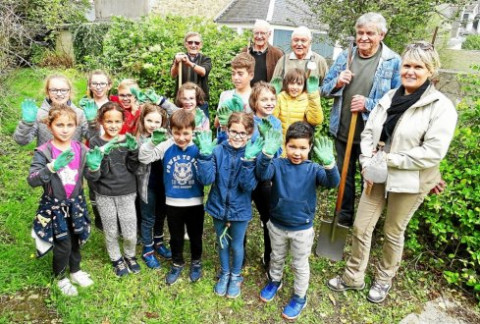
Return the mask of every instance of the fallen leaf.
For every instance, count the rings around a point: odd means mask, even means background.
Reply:
[[[336,300],[333,296],[332,294],[328,294],[328,296],[333,305],[336,306]]]

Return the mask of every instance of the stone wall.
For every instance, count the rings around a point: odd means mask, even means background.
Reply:
[[[202,16],[211,19],[215,18],[232,0],[183,0],[179,1],[163,0],[152,0],[152,11],[165,15],[169,13],[174,14],[185,16]]]
[[[455,105],[458,104],[463,97],[463,93],[461,89],[461,85],[458,79],[461,74],[466,74],[457,71],[449,70],[440,70],[439,74],[437,78],[438,80],[436,84],[436,88],[448,97]]]
[[[107,19],[112,16],[123,16],[129,18],[138,18],[148,14],[150,9],[150,0],[137,0],[133,1],[129,0],[117,0],[113,1],[109,0],[95,0],[95,16],[96,20],[103,20]]]

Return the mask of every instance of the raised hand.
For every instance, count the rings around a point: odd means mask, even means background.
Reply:
[[[274,77],[270,82],[270,83],[275,89],[277,95],[281,92],[282,88],[283,81],[282,78],[278,77]]]
[[[259,124],[258,123],[258,128],[260,135],[264,138],[268,131],[272,129],[273,127],[273,126],[270,121],[266,118],[263,118]]]
[[[36,102],[32,99],[26,99],[22,102],[21,106],[22,112],[22,120],[27,123],[31,123],[35,122],[38,110],[38,108],[35,103]]]
[[[97,116],[97,112],[98,108],[96,104],[93,99],[88,99],[86,100],[85,100],[83,108],[86,119],[90,122],[95,120]]]
[[[155,130],[154,130],[151,137],[152,144],[156,146],[161,143],[167,140],[167,130],[163,128],[159,128]]]
[[[195,110],[195,126],[197,127],[201,126],[202,123],[205,117],[206,117],[204,113],[201,109],[197,108]]]
[[[254,158],[261,152],[264,145],[264,141],[260,136],[253,144],[250,139],[249,141],[248,141],[246,146],[245,153],[245,159],[249,160]]]
[[[152,89],[148,89],[145,93],[145,95],[148,99],[150,101],[153,103],[158,105],[162,100],[164,98],[160,95],[156,94],[156,92]]]
[[[265,138],[265,143],[262,150],[266,155],[273,156],[278,151],[282,144],[282,132],[271,129],[266,133]]]
[[[226,100],[222,103],[222,107],[226,107],[232,111],[233,112],[242,112],[244,109],[244,104],[242,99],[239,95],[235,94],[234,94],[232,98]]]
[[[130,151],[138,149],[138,145],[137,141],[133,135],[129,133],[127,133],[126,136],[126,140],[124,143],[118,144],[118,147],[125,147]]]
[[[137,102],[141,104],[146,102],[149,101],[148,97],[139,89],[135,87],[131,87],[130,90],[130,91],[134,96],[136,98]]]
[[[94,149],[90,149],[86,154],[86,164],[88,169],[92,171],[96,171],[99,169],[104,155],[98,146],[97,145]]]
[[[319,90],[319,78],[315,76],[310,76],[307,80],[307,93],[312,93],[318,90]]]
[[[197,136],[196,135],[195,143],[198,147],[201,155],[211,155],[213,152],[213,150],[217,143],[216,139],[212,141],[212,132],[210,131],[201,131],[203,132],[199,132]]]
[[[325,136],[321,136],[320,138],[315,138],[314,143],[314,152],[319,159],[323,166],[324,165],[328,165],[332,164],[335,160],[333,152],[333,143],[329,138]]]
[[[85,108],[86,103],[90,101],[91,100],[93,99],[86,97],[88,96],[83,96],[79,101],[79,107],[83,109]]]
[[[228,121],[233,112],[232,110],[225,106],[223,106],[217,111],[217,115],[220,125],[222,126],[226,126],[228,125]]]
[[[55,172],[58,171],[68,165],[74,158],[74,152],[69,148],[61,153],[53,162],[53,169]]]
[[[117,136],[111,140],[107,143],[101,147],[101,149],[105,155],[106,155],[110,154],[111,150],[112,150],[118,147],[119,145],[118,143],[119,137]]]

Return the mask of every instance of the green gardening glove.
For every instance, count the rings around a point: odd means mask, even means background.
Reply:
[[[200,108],[196,108],[195,111],[195,126],[197,127],[201,126],[204,119],[206,117],[204,113]]]
[[[154,146],[156,146],[161,143],[167,140],[168,136],[167,134],[167,130],[163,128],[159,128],[155,130],[154,130],[151,137],[151,141]]]
[[[87,168],[91,171],[96,171],[99,169],[104,156],[102,152],[98,146],[97,145],[94,149],[90,149],[86,154],[86,162]]]
[[[270,83],[275,89],[277,95],[281,93],[283,82],[282,78],[278,77],[274,77],[270,82]]]
[[[156,94],[156,93],[153,89],[149,89],[145,92],[145,96],[149,99],[148,100],[157,105],[162,101],[163,97],[163,96]]]
[[[97,116],[98,107],[97,106],[93,99],[89,99],[85,100],[83,108],[86,119],[90,122],[95,120]]]
[[[53,170],[56,172],[68,165],[74,158],[74,154],[72,150],[69,148],[61,153],[53,162]]]
[[[319,78],[315,76],[310,76],[307,80],[307,93],[312,93],[319,90]]]
[[[282,132],[271,129],[266,133],[265,138],[265,144],[262,151],[267,155],[272,156],[278,151],[282,144]]]
[[[265,136],[269,130],[270,131],[273,127],[273,126],[270,121],[266,118],[263,118],[259,124],[258,125],[258,129],[260,134],[262,138],[265,138]]]
[[[225,127],[228,125],[228,121],[233,112],[232,110],[225,106],[223,106],[217,111],[217,115],[220,125]]]
[[[197,136],[196,135],[195,143],[198,147],[200,151],[200,154],[203,155],[208,156],[212,154],[213,150],[217,143],[217,139],[216,139],[212,141],[212,132],[210,131],[201,131],[203,132],[199,132]]]
[[[130,90],[130,91],[135,97],[138,103],[142,104],[148,101],[149,101],[148,97],[139,89],[135,87],[131,87]]]
[[[138,149],[138,145],[137,141],[133,135],[129,133],[127,133],[126,136],[126,140],[124,143],[118,144],[118,147],[124,147],[131,151]]]
[[[314,152],[322,164],[323,165],[331,165],[335,160],[333,152],[333,143],[329,138],[325,136],[321,136],[320,138],[316,138],[314,141]]]
[[[117,136],[111,140],[107,143],[101,147],[101,149],[105,155],[111,154],[110,153],[111,151],[119,146],[118,141],[119,137]]]
[[[248,140],[245,150],[245,158],[246,160],[250,160],[254,158],[261,152],[264,145],[264,140],[260,137],[259,136],[253,144],[250,139],[249,142]]]
[[[22,115],[22,120],[27,123],[34,123],[36,119],[38,108],[35,103],[36,102],[32,99],[26,99],[21,103]]]
[[[221,107],[226,107],[232,111],[233,112],[243,112],[244,110],[244,104],[242,99],[239,95],[235,94],[234,94],[232,98],[228,99],[223,102]]]

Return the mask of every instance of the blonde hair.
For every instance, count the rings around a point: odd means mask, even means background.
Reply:
[[[106,77],[108,85],[110,85],[112,84],[112,80],[111,78],[105,71],[101,70],[94,70],[89,73],[87,81],[88,83],[88,90],[87,90],[89,98],[93,98],[93,93],[91,89],[90,91],[90,84],[93,77],[93,76],[97,75],[101,75]],[[107,97],[110,91],[110,89],[109,92],[107,93]]]
[[[423,41],[419,41],[408,45],[402,55],[402,61],[409,60],[420,62],[424,63],[427,69],[434,77],[441,65],[439,56],[433,45],[431,43]]]
[[[62,80],[68,85],[69,89],[69,100],[73,100],[71,99],[75,96],[74,95],[72,84],[70,80],[65,76],[61,74],[51,74],[45,79],[44,88],[45,93],[48,98],[50,99],[49,93],[49,89],[50,83],[53,79],[57,79]]]
[[[41,121],[48,126],[49,126],[58,118],[63,115],[65,115],[71,118],[75,123],[76,126],[77,124],[77,115],[73,108],[72,108],[65,104],[57,104],[53,103],[49,111],[47,116]]]
[[[249,105],[254,112],[256,112],[256,105],[263,90],[269,91],[273,94],[276,95],[276,91],[274,87],[270,84],[264,81],[259,81],[253,86],[249,99]]]
[[[119,84],[117,88],[118,91],[126,89],[131,90],[129,89],[133,87],[139,89],[140,89],[137,82],[133,79],[123,79]]]

